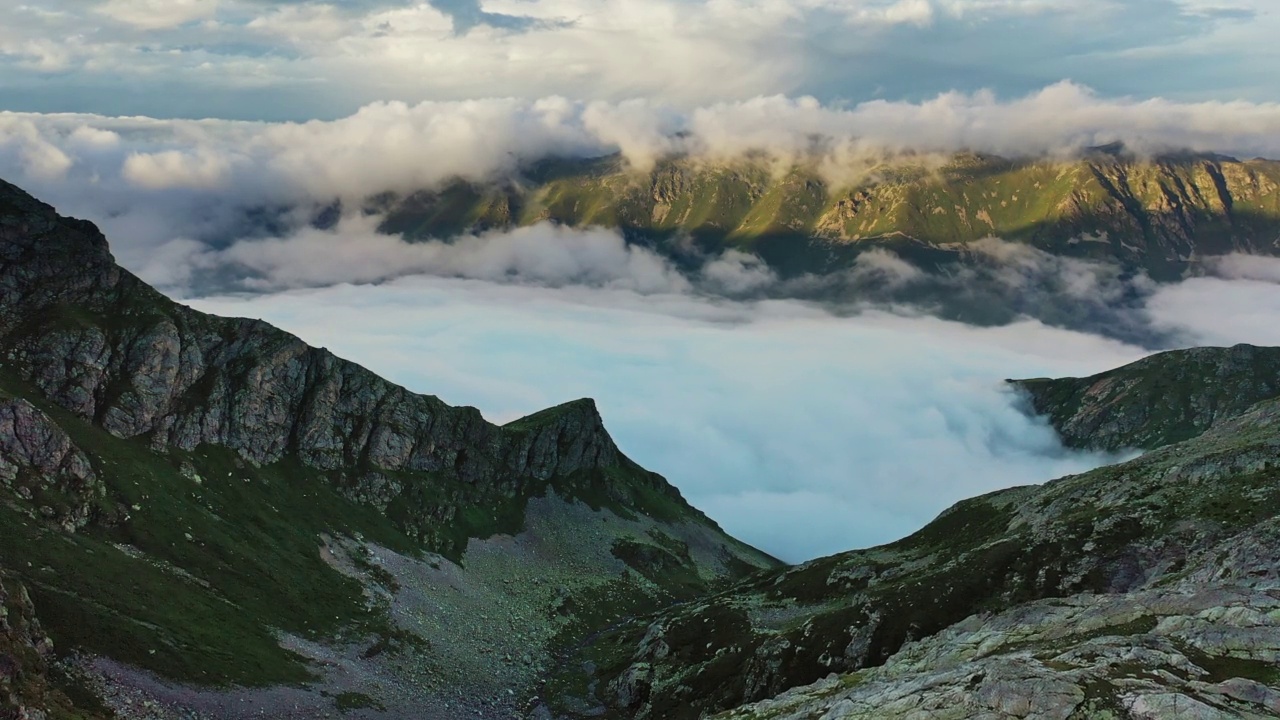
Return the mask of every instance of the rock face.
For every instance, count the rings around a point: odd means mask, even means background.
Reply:
[[[1222,403],[1203,433],[1125,463],[1027,488],[1006,490],[959,503],[909,538],[883,547],[846,553],[758,576],[725,593],[614,630],[583,650],[597,689],[562,705],[566,717],[689,718],[775,697],[739,712],[734,718],[1011,717],[1167,717],[1171,707],[1204,708],[1205,717],[1265,717],[1277,690],[1276,603],[1280,557],[1276,520],[1280,507],[1280,399],[1270,399],[1232,413]],[[1251,362],[1274,351],[1241,348],[1177,354],[1157,361],[1177,367],[1180,358],[1217,359],[1187,368],[1183,378],[1197,387],[1253,388],[1262,393]],[[1153,415],[1125,426],[1129,437],[1167,438],[1167,417]],[[1227,363],[1240,374],[1220,373],[1223,357],[1252,360]]]
[[[1232,565],[1226,573],[1215,572],[1209,588],[1204,577],[1118,595],[1087,595],[1030,603],[1002,613],[973,616],[932,637],[908,645],[879,667],[848,675],[835,676],[718,717],[722,720],[797,720],[818,717],[834,720],[863,720],[921,717],[961,720],[970,718],[1068,720],[1072,718],[1265,718],[1280,714],[1277,661],[1280,639],[1280,599],[1276,598],[1275,552],[1264,563]],[[1238,540],[1275,548],[1277,524],[1273,521]],[[1216,548],[1192,558],[1192,573],[1206,573],[1214,562]]]
[[[1280,396],[1280,348],[1262,348],[1246,345],[1229,348],[1199,348],[1156,354],[1131,364],[1087,378],[1043,379],[1010,381],[1027,395],[1033,412],[1046,416],[1069,447],[1100,450],[1151,449],[1196,437],[1221,420],[1239,415],[1258,402]]]
[[[104,239],[91,224],[66,219],[9,186],[0,188],[8,212],[0,216],[0,344],[3,372],[29,384],[59,406],[121,438],[145,438],[153,447],[192,450],[205,444],[230,448],[251,464],[268,465],[290,456],[319,471],[343,470],[353,494],[373,498],[385,506],[396,492],[386,472],[441,473],[465,483],[517,492],[521,483],[629,465],[608,435],[592,400],[576,401],[500,428],[485,421],[475,408],[454,408],[430,396],[415,394],[259,321],[211,317],[171,302],[113,263]],[[678,500],[675,489],[651,475],[651,487]]]
[[[82,527],[89,521],[94,500],[104,497],[105,489],[96,477],[88,459],[71,441],[69,437],[41,411],[23,399],[0,400],[0,481],[21,498],[37,505],[44,516],[57,519],[64,529],[73,531]]]
[[[10,577],[30,590],[49,634],[76,656],[71,668],[123,715],[161,718],[318,717],[350,711],[386,718],[471,718],[512,715],[531,699],[555,654],[620,617],[708,591],[778,562],[728,537],[662,478],[636,465],[614,445],[592,400],[570,402],[497,427],[477,412],[409,391],[262,322],[205,315],[173,302],[116,265],[100,232],[89,223],[66,218],[12,186],[0,182],[0,560],[16,620],[30,616],[30,605]],[[30,689],[48,665],[47,647],[0,665],[4,688],[32,719],[63,706]],[[206,686],[247,685],[232,702]]]

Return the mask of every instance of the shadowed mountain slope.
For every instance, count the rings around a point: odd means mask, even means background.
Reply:
[[[250,687],[296,687],[286,702],[304,716],[354,708],[383,717],[477,717],[484,712],[512,712],[536,690],[540,667],[582,635],[620,615],[701,593],[775,561],[727,537],[662,478],[627,459],[606,433],[593,401],[576,401],[497,427],[474,410],[418,395],[259,321],[208,316],[170,301],[115,264],[100,233],[89,223],[68,219],[9,185],[0,184],[0,552],[0,563],[29,590],[42,624],[59,649],[81,653],[75,666],[99,693],[121,703],[137,692],[171,703],[176,713],[204,710],[219,718],[266,712],[284,700]],[[239,686],[247,695],[225,702],[210,686]],[[520,617],[520,628],[500,628],[485,619]]]
[[[1280,396],[1280,348],[1263,348],[1240,344],[1231,348],[1204,347],[1156,354],[1131,364],[1087,378],[1041,379],[1011,381],[1026,394],[1035,413],[1046,416],[1069,447],[1104,450],[1151,449],[1193,438],[1223,419],[1237,416],[1259,401]]]
[[[1280,512],[1280,398],[1250,402],[1266,393],[1275,349],[1241,347],[1164,354],[1112,374],[1174,380],[1184,389],[1164,410],[1128,421],[1119,447],[1144,438],[1163,446],[1137,459],[1037,486],[1005,490],[958,503],[917,533],[890,545],[818,559],[793,568],[765,571],[725,592],[624,624],[585,647],[577,664],[564,665],[551,705],[564,717],[693,718],[758,702],[725,717],[739,718],[1145,718],[1172,717],[1170,707],[1209,708],[1197,717],[1270,717],[1280,697],[1280,631],[1277,523]],[[1103,418],[1167,395],[1136,384],[1135,391],[1097,410]]]

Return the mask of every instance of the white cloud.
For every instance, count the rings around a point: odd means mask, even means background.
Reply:
[[[556,97],[537,100],[495,99],[420,103],[374,103],[343,119],[299,123],[270,123],[0,112],[0,141],[11,153],[0,159],[0,176],[38,191],[70,212],[110,224],[137,212],[201,218],[210,223],[218,211],[239,218],[230,210],[328,202],[341,197],[353,204],[382,191],[411,192],[456,177],[484,181],[513,176],[521,165],[546,156],[592,157],[620,150],[639,169],[672,152],[723,160],[763,151],[783,166],[798,160],[815,163],[834,182],[874,182],[877,167],[904,151],[926,165],[958,149],[1014,155],[1060,154],[1119,140],[1138,152],[1185,149],[1280,157],[1280,104],[1266,104],[1107,99],[1077,85],[1064,82],[1013,100],[1001,100],[989,93],[949,93],[919,103],[874,101],[850,107],[825,105],[812,98],[764,97],[685,110],[647,100],[578,102]],[[120,181],[136,187],[127,191],[111,188]],[[175,235],[135,242],[166,243]]]
[[[98,8],[98,12],[115,20],[146,30],[153,30],[169,28],[187,23],[212,17],[217,11],[219,0],[109,0]]]
[[[418,274],[375,285],[344,285],[263,295],[196,299],[191,304],[205,311],[266,319],[406,385],[454,403],[475,405],[499,423],[577,396],[596,397],[610,431],[633,459],[664,474],[730,532],[790,561],[887,541],[913,531],[954,501],[998,488],[1042,481],[1107,462],[1110,458],[1064,451],[1045,423],[1028,418],[1001,380],[1011,377],[1084,376],[1133,361],[1147,352],[1119,342],[1026,321],[982,329],[925,316],[872,311],[839,318],[816,306],[790,301],[728,302],[654,288],[641,295],[629,281],[542,288],[489,281],[524,262],[506,241],[489,238],[489,247],[436,248],[447,264],[469,280]],[[1227,269],[1250,262],[1249,280],[1207,277],[1155,288],[1138,314],[1189,344],[1280,344],[1274,320],[1280,313],[1280,259],[1224,259]],[[543,277],[558,280],[583,271],[559,254],[582,248],[540,246],[549,253]],[[610,273],[625,272],[626,262],[604,237],[586,236],[574,242],[597,243]],[[877,264],[901,275],[903,268],[882,258]],[[1073,271],[1026,266],[1027,273]]]
[[[21,118],[10,118],[0,115],[0,159],[7,150],[16,163],[17,169],[22,176],[40,182],[48,182],[61,180],[73,164],[71,158],[54,143],[45,138],[34,122]]]
[[[407,0],[258,2],[251,0],[50,0],[15,6],[0,33],[0,90],[13,107],[136,114],[300,119],[344,115],[371,101],[564,96],[577,100],[643,98],[684,108],[763,95],[814,95],[825,100],[926,97],[952,88],[970,92],[987,87],[1012,96],[1068,77],[1098,87],[1109,95],[1173,96],[1200,99],[1273,98],[1268,68],[1277,14],[1254,0],[1234,13],[1176,0],[781,0],[505,0],[449,4]]]
[[[130,182],[147,189],[189,188],[209,190],[220,190],[229,179],[231,166],[227,158],[207,150],[188,153],[175,150],[153,153],[133,153],[126,158],[121,169],[121,176]]]
[[[619,234],[610,230],[576,230],[544,224],[502,232],[410,244],[397,237],[376,233],[379,217],[346,217],[332,230],[305,228],[288,237],[240,241],[224,250],[188,254],[193,269],[233,267],[249,288],[263,290],[370,282],[420,274],[552,287],[571,285],[622,288],[646,294],[689,291],[692,286],[668,261],[645,249],[627,245]],[[142,277],[158,284],[175,275],[171,261],[150,277],[144,269]],[[191,271],[177,273],[180,283],[191,279]]]
[[[1280,346],[1280,326],[1274,319],[1280,316],[1280,258],[1233,255],[1212,260],[1206,269],[1211,275],[1189,279],[1178,284],[1161,287],[1147,302],[1147,311],[1154,326],[1176,334],[1183,345],[1232,345],[1239,343],[1274,346]]]

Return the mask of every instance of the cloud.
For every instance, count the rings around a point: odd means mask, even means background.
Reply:
[[[126,180],[140,187],[151,189],[188,188],[215,190],[222,188],[230,177],[230,163],[224,158],[209,151],[201,151],[194,154],[172,150],[156,153],[134,153],[125,158],[120,175]],[[96,131],[100,133],[111,131]]]
[[[1024,415],[1017,398],[1002,387],[1004,377],[1085,374],[1140,357],[1142,350],[1116,342],[1024,322],[1002,328],[980,329],[927,317],[904,317],[875,311],[847,319],[795,301],[729,303],[686,295],[644,295],[617,287],[542,288],[415,275],[376,285],[348,285],[261,295],[189,300],[199,310],[266,319],[419,391],[434,393],[449,402],[475,405],[493,420],[506,421],[545,406],[582,396],[597,397],[606,423],[626,453],[667,477],[732,533],[792,561],[891,540],[914,530],[955,500],[1001,487],[1036,482],[1095,466],[1108,458],[1063,451],[1050,428]]]
[[[1230,3],[1226,9],[1187,0],[798,0],[393,0],[260,2],[256,0],[48,0],[14,6],[0,34],[0,90],[10,109],[95,112],[108,114],[298,120],[343,116],[370,102],[561,96],[583,101],[640,98],[684,108],[775,94],[816,96],[827,103],[876,97],[917,100],[953,89],[969,93],[985,88],[1015,96],[1069,77],[1114,96],[1271,100],[1276,15],[1263,0]]]
[[[943,154],[966,150],[1016,156],[1068,154],[1093,146],[1121,142],[1139,154],[1183,150],[1224,152],[1247,156],[1280,156],[1280,103],[1182,103],[1164,100],[1107,99],[1078,84],[1059,83],[1022,97],[1005,101],[988,92],[943,94],[919,103],[872,101],[849,107],[825,105],[812,98],[765,97],[682,110],[646,100],[577,102],[554,96],[536,100],[490,99],[409,104],[397,102],[374,103],[341,120],[295,123],[159,120],[82,115],[0,114],[0,138],[55,147],[72,157],[88,133],[98,133],[119,150],[121,169],[85,166],[85,170],[110,170],[149,188],[239,186],[274,201],[299,198],[362,197],[382,191],[412,191],[457,176],[483,181],[514,174],[521,164],[545,157],[582,157],[621,151],[636,167],[647,168],[658,158],[677,153],[717,160],[740,158],[749,153],[766,153],[786,162],[817,159],[833,176],[856,174],[899,153]]]
[[[573,285],[630,289],[643,294],[688,292],[693,285],[667,261],[649,250],[628,245],[618,233],[608,230],[576,230],[548,224],[421,243],[406,243],[398,237],[377,233],[377,216],[343,218],[334,228],[323,230],[307,227],[287,237],[241,241],[217,252],[182,241],[172,252],[186,257],[168,258],[154,270],[143,268],[142,277],[161,284],[167,279],[189,282],[197,270],[213,270],[238,279],[244,288],[267,290],[382,281],[410,275],[430,275],[549,287]],[[744,284],[752,269],[717,272],[717,281]],[[175,265],[187,264],[188,270],[174,274]]]
[[[854,173],[868,166],[852,157],[894,137],[900,147],[958,148],[987,138],[1024,152],[1043,152],[1120,137],[1137,145],[1172,144],[1192,131],[1180,124],[1163,135],[1141,132],[1149,106],[1097,100],[1084,116],[1109,115],[1116,130],[1080,132],[1063,116],[1062,94],[1092,98],[1084,89],[1063,86],[1009,103],[979,96],[898,106],[887,117],[884,103],[835,110],[810,100],[765,99],[680,113],[643,103],[583,104],[560,99],[374,105],[340,121],[285,124],[0,113],[0,173],[55,204],[62,212],[98,221],[113,240],[118,258],[145,278],[182,295],[211,288],[273,290],[349,282],[378,282],[414,273],[559,287],[574,284],[626,287],[643,293],[690,292],[733,298],[794,298],[838,304],[850,312],[869,305],[907,307],[970,323],[999,325],[1030,316],[1055,326],[1093,331],[1150,348],[1175,343],[1168,325],[1153,322],[1141,309],[1156,284],[1111,264],[1053,255],[1026,245],[990,239],[949,251],[955,261],[944,272],[926,271],[887,249],[863,253],[848,272],[782,279],[756,256],[736,250],[705,256],[691,242],[675,264],[604,229],[575,232],[546,226],[413,245],[378,233],[379,218],[367,199],[383,192],[409,193],[460,177],[479,183],[520,183],[522,168],[544,156],[590,156],[625,148],[648,159],[677,150],[708,158],[766,152],[791,163],[819,154],[831,165]],[[957,102],[967,113],[950,112],[952,130],[926,124],[942,102]],[[1015,133],[994,130],[1020,122],[1034,122],[1043,133],[1017,145]],[[1250,142],[1275,143],[1265,122],[1241,125]],[[1179,106],[1183,115],[1203,112],[1230,124],[1233,113]],[[1249,263],[1228,257],[1219,270],[1242,275]],[[311,224],[321,214],[337,221],[323,230]],[[1152,123],[1178,122],[1178,113],[1161,106],[1156,112],[1174,117]],[[1065,131],[1037,118],[1056,113]]]
[[[684,110],[660,103],[505,99],[420,104],[378,103],[340,121],[296,123],[158,120],[145,118],[0,113],[0,175],[27,187],[65,212],[101,222],[123,264],[155,283],[191,297],[214,287],[252,293],[192,300],[204,310],[266,318],[422,391],[476,406],[498,421],[579,396],[596,396],[626,452],[668,476],[731,531],[791,560],[889,540],[916,528],[952,501],[984,491],[1083,470],[1108,458],[1064,452],[1044,423],[1028,418],[1000,382],[1004,377],[1090,374],[1138,357],[1148,348],[1204,343],[1279,343],[1280,261],[1241,256],[1201,260],[1204,276],[1164,286],[1105,263],[1061,257],[994,239],[971,243],[947,273],[930,272],[885,249],[864,253],[847,273],[783,279],[748,252],[699,255],[691,242],[677,264],[604,229],[574,230],[545,224],[412,244],[377,233],[379,215],[365,210],[365,198],[382,190],[416,191],[457,175],[478,181],[519,182],[520,167],[546,155],[589,156],[621,150],[638,164],[672,151],[711,158],[758,150],[786,159],[818,157],[836,167],[857,170],[901,149],[1053,153],[1118,138],[1142,149],[1216,143],[1279,151],[1280,110],[1276,106],[1112,100],[1063,84],[1008,102],[987,94],[949,94],[919,103],[877,102],[848,107],[777,97]],[[331,225],[313,226],[318,211],[339,209]]]
[[[174,27],[193,21],[213,17],[218,8],[218,0],[109,0],[97,8],[98,12],[112,19],[146,30],[154,30]]]
[[[9,154],[9,161],[16,166],[16,173],[25,178],[40,182],[60,181],[73,164],[72,159],[55,144],[45,139],[36,124],[28,120],[17,119],[0,125],[0,152]]]
[[[1163,286],[1146,302],[1146,312],[1153,327],[1162,329],[1178,338],[1178,345],[1230,345],[1242,342],[1258,345],[1280,346],[1280,326],[1273,321],[1280,316],[1280,259],[1237,254],[1209,260],[1205,268],[1207,276],[1188,279],[1178,284]]]
[[[958,150],[1033,156],[1069,154],[1090,146],[1120,141],[1139,153],[1182,149],[1280,157],[1280,104],[1107,99],[1080,85],[1060,83],[1008,101],[989,93],[948,93],[920,102],[873,101],[853,106],[823,104],[812,98],[765,97],[688,109],[646,100],[581,102],[558,97],[529,100],[510,98],[420,103],[380,102],[338,120],[279,123],[0,112],[0,175],[41,195],[69,213],[97,221],[139,255],[181,236],[223,245],[246,235],[286,233],[338,198],[350,212],[379,192],[411,193],[458,177],[480,183],[518,182],[523,168],[545,157],[594,157],[620,151],[639,170],[674,152],[715,161],[771,155],[780,169],[796,162],[814,163],[833,183],[876,182],[876,168],[904,154],[925,166]]]
[[[578,396],[596,397],[609,428],[626,453],[667,477],[730,532],[790,561],[893,540],[919,527],[956,500],[1000,488],[1043,481],[1115,460],[1111,457],[1065,451],[1044,421],[1027,417],[1020,399],[1001,383],[1007,377],[1084,376],[1135,360],[1149,352],[1137,346],[1022,319],[997,327],[978,327],[925,315],[866,309],[850,317],[795,300],[730,301],[686,292],[666,267],[644,288],[624,273],[646,265],[606,234],[566,234],[547,254],[539,286],[502,281],[513,266],[524,273],[521,242],[550,228],[532,228],[515,238],[475,236],[433,249],[455,276],[416,273],[373,285],[340,285],[263,294],[205,297],[187,301],[206,312],[264,318],[410,387],[453,403],[474,405],[499,423]],[[1126,313],[1173,339],[1169,347],[1246,342],[1280,345],[1274,318],[1280,313],[1280,260],[1238,257],[1212,263],[1223,273],[1155,287]],[[1021,278],[1046,273],[1094,273],[1068,262],[1053,268],[1021,250],[990,243],[988,250]],[[915,275],[891,255],[873,255],[869,265],[914,282]],[[594,266],[560,254],[581,252],[582,245],[593,245]],[[592,285],[556,283],[585,274],[601,280]],[[1231,279],[1240,266],[1254,279]],[[726,265],[751,267],[735,257]],[[333,267],[352,260],[339,254]]]

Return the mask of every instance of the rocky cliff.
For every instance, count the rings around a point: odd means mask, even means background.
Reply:
[[[0,215],[0,303],[6,310],[2,325],[6,371],[34,385],[50,400],[121,438],[145,437],[153,446],[191,449],[207,444],[230,448],[250,463],[269,464],[294,454],[307,466],[323,470],[361,466],[388,471],[446,471],[466,482],[498,483],[520,478],[544,478],[617,465],[623,461],[589,399],[501,428],[485,422],[476,409],[451,407],[430,396],[417,395],[258,321],[211,317],[172,303],[114,264],[101,235],[90,225],[57,217],[51,209],[27,200],[25,211]]]
[[[157,717],[285,716],[284,703],[303,718],[356,710],[386,717],[464,718],[513,712],[537,690],[539,675],[559,651],[620,616],[705,591],[777,562],[727,537],[662,478],[629,461],[610,438],[593,401],[580,399],[498,427],[476,411],[411,392],[259,321],[208,316],[171,301],[113,263],[106,241],[93,225],[61,216],[11,185],[0,184],[0,528],[0,560],[32,593],[47,631],[70,656],[68,670],[118,710],[144,705]],[[39,677],[35,656],[23,655],[21,677]],[[234,703],[215,685],[243,688]]]
[[[26,588],[9,575],[0,570],[0,717],[22,720],[37,720],[50,717],[92,720],[103,717],[96,707],[92,710],[76,709],[73,702],[50,681],[50,663],[53,658],[53,644],[42,628]]]

